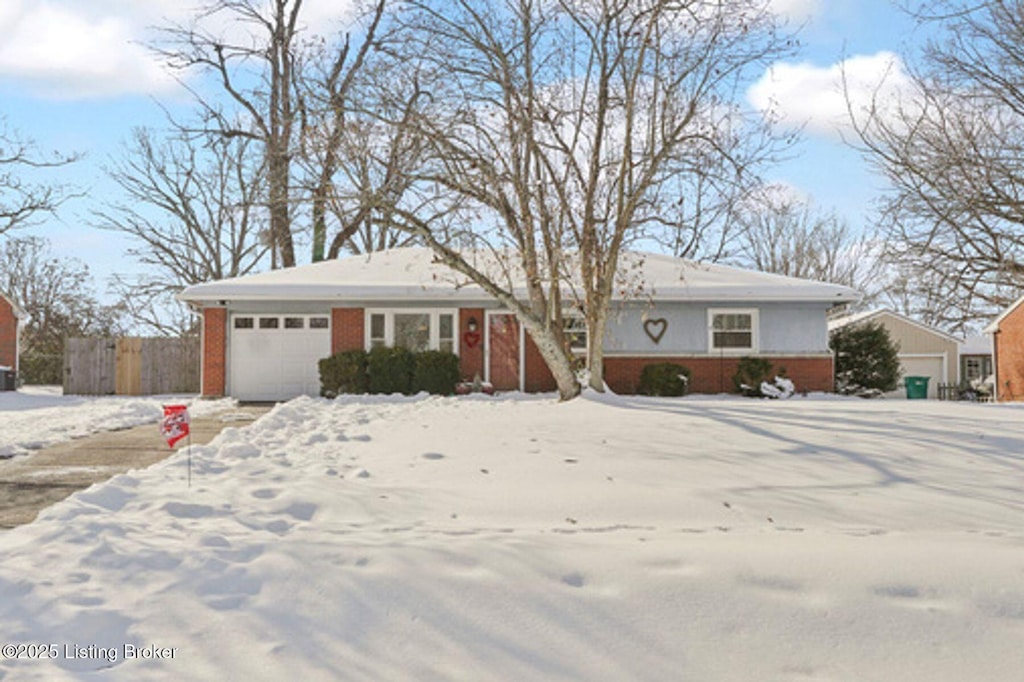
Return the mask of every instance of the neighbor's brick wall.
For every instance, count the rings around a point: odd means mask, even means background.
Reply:
[[[646,357],[642,358],[616,357],[604,358],[605,380],[611,390],[620,394],[633,394],[637,392],[642,368],[649,364],[664,362],[675,362],[688,368],[691,372],[689,392],[711,394],[724,392],[731,393],[735,391],[732,380],[740,357]],[[787,377],[794,382],[797,391],[821,391],[830,392],[834,390],[833,365],[831,356],[815,357],[774,357],[766,355],[776,370],[785,368]]]
[[[17,335],[18,321],[10,304],[6,299],[0,297],[0,365],[11,367],[17,371]]]
[[[225,308],[204,308],[203,313],[202,346],[202,396],[219,397],[225,395],[226,380],[227,320],[227,312]]]
[[[365,319],[364,308],[333,308],[331,314],[332,354],[344,351],[355,350],[362,350],[365,346]]]
[[[1024,401],[1024,305],[1017,307],[1000,322],[998,331],[994,337],[996,370],[998,400],[1003,401]]]
[[[481,379],[485,376],[484,365],[484,331],[485,317],[483,308],[461,308],[459,312],[459,351],[461,376],[464,380],[472,381],[478,374]],[[476,333],[471,336],[468,326],[470,318],[476,320],[477,328]],[[470,341],[475,341],[475,345],[470,345]]]

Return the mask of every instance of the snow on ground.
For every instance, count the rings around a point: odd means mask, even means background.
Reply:
[[[26,644],[0,663],[0,678],[12,680],[110,679],[495,680],[938,680],[1021,680],[1024,658],[1024,416],[1020,406],[812,398],[782,401],[589,397],[560,405],[548,397],[400,398],[297,399],[193,451],[192,488],[187,488],[184,454],[92,487],[43,512],[35,523],[0,534],[0,615],[4,644]]]
[[[192,417],[199,417],[222,411],[234,404],[231,400],[207,401],[179,396],[115,397],[64,396],[59,386],[30,386],[16,391],[0,392],[0,459],[28,454],[32,451],[100,431],[116,430],[156,422],[162,417],[163,404],[180,403],[189,404]]]

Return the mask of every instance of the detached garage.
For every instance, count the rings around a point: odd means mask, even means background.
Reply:
[[[959,383],[958,365],[959,342],[955,337],[890,310],[880,309],[837,318],[829,321],[829,331],[855,324],[880,323],[888,332],[890,337],[899,347],[899,358],[901,366],[901,378],[899,387],[885,396],[892,398],[906,398],[906,391],[902,377],[913,376],[928,377],[928,398],[939,398],[939,384]]]

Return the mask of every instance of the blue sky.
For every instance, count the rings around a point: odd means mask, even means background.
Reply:
[[[106,277],[115,272],[131,272],[135,266],[122,255],[128,244],[116,235],[87,227],[90,215],[117,190],[102,178],[102,167],[118,154],[134,126],[164,126],[161,105],[174,108],[188,105],[186,96],[142,47],[149,27],[167,18],[184,19],[191,3],[180,0],[1,0],[0,5],[0,110],[12,128],[35,140],[40,149],[85,153],[84,160],[46,176],[54,181],[76,184],[86,195],[63,206],[59,218],[22,232],[48,236],[59,255],[77,257],[89,264],[102,291]],[[918,38],[912,22],[895,8],[891,0],[770,0],[773,10],[803,25],[800,55],[772,67],[746,95],[753,107],[773,100],[788,123],[805,126],[805,133],[792,158],[767,173],[770,180],[783,183],[824,211],[834,210],[857,229],[870,220],[870,206],[883,185],[855,152],[842,143],[836,123],[844,107],[835,79],[844,60],[847,74],[867,87],[886,73],[897,88],[902,78],[900,59]],[[305,0],[312,26],[338,11],[339,0]]]

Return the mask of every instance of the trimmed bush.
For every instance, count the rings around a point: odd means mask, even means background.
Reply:
[[[460,379],[460,366],[458,356],[451,352],[428,350],[416,354],[411,390],[414,393],[422,391],[437,395],[454,395],[456,385]]]
[[[403,347],[378,347],[371,350],[368,355],[367,370],[369,378],[369,392],[377,394],[390,394],[395,393],[410,394],[412,390],[412,384],[416,363],[415,353]]]
[[[687,394],[691,371],[683,365],[669,362],[664,362],[646,365],[642,370],[638,390],[640,394],[652,396],[681,396]]]
[[[63,385],[63,355],[41,354],[27,352],[21,354],[19,361],[18,376],[19,383],[26,385]]]
[[[341,352],[320,360],[318,364],[321,384],[321,396],[332,398],[342,394],[362,394],[367,392],[369,388],[367,369],[368,354],[361,349]]]
[[[744,356],[739,361],[736,373],[733,377],[733,382],[738,392],[748,397],[763,397],[761,386],[763,382],[773,383],[776,375],[771,362],[767,359],[750,356]],[[777,373],[785,375],[784,369]]]

